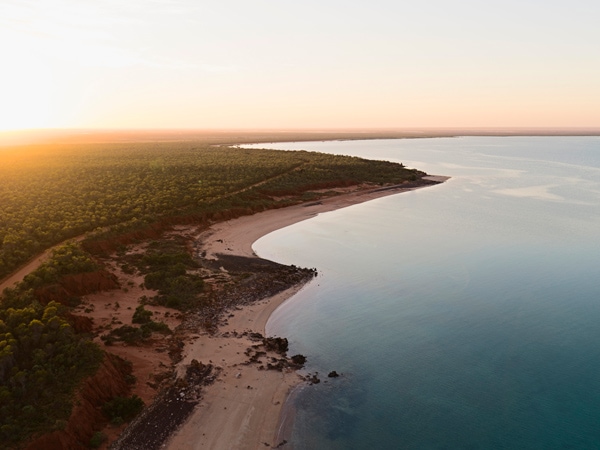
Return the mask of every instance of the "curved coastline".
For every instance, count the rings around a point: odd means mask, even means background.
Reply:
[[[185,423],[175,432],[168,442],[167,449],[256,449],[268,447],[276,447],[286,434],[287,425],[282,426],[284,406],[292,390],[304,381],[295,371],[280,372],[265,370],[261,371],[243,364],[246,359],[244,352],[253,342],[238,335],[246,331],[265,333],[265,327],[271,314],[284,302],[292,297],[302,288],[304,284],[293,287],[274,296],[231,312],[226,323],[215,336],[199,336],[187,345],[180,368],[194,359],[205,362],[211,361],[221,368],[220,376],[213,385],[207,387],[200,404]],[[201,252],[205,252],[205,257],[216,259],[218,254],[256,257],[251,245],[260,238],[276,230],[308,219],[322,213],[339,209],[375,199],[441,183],[450,178],[441,176],[424,177],[430,183],[417,186],[398,186],[386,189],[359,190],[311,203],[297,205],[277,210],[271,210],[215,224],[197,236]]]

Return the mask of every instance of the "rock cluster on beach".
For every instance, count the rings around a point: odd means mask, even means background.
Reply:
[[[163,391],[155,400],[152,405],[148,408],[134,421],[111,447],[112,450],[151,450],[161,448],[172,433],[187,419],[202,397],[202,388],[215,382],[219,372],[212,364],[204,364],[193,359],[190,364],[186,367],[185,376],[172,382],[171,386]]]
[[[219,259],[215,261],[199,259],[204,270],[231,281],[215,285],[207,293],[208,299],[199,303],[199,307],[181,315],[182,321],[169,340],[168,351],[174,364],[181,361],[187,336],[198,333],[217,337],[248,340],[254,343],[246,350],[247,365],[254,365],[258,370],[291,371],[301,368],[307,359],[301,355],[287,356],[288,342],[286,338],[266,337],[259,333],[250,331],[219,334],[219,328],[225,326],[231,313],[242,307],[247,306],[274,295],[315,276],[316,270],[283,265],[261,259],[219,254]],[[194,410],[202,397],[203,388],[215,380],[223,369],[210,362],[201,362],[194,359],[186,367],[184,376],[176,379],[173,371],[166,371],[161,381],[153,385],[161,391],[152,404],[126,430],[111,448],[118,449],[149,449],[160,448],[174,431],[183,424]]]
[[[303,367],[306,361],[306,357],[302,355],[295,355],[287,358],[288,342],[287,338],[275,337],[263,337],[260,333],[252,332],[246,332],[240,335],[245,336],[258,343],[251,346],[246,349],[245,354],[249,358],[246,364],[259,364],[258,370],[274,370],[278,371],[289,370],[297,370]]]

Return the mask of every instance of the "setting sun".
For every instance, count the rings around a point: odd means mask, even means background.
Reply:
[[[24,128],[44,128],[56,125],[52,119],[58,109],[53,94],[53,83],[51,71],[43,63],[32,58],[28,52],[14,49],[12,60],[18,60],[18,64],[0,71],[0,96],[2,103],[0,110],[0,129],[5,130]]]
[[[594,127],[600,125],[600,85],[600,63],[593,57],[600,34],[595,22],[600,7],[593,1],[578,2],[578,8],[554,3],[540,8],[514,1],[489,3],[477,9],[436,0],[423,5],[382,1],[373,7],[359,2],[292,5],[268,2],[250,3],[232,0],[208,5],[186,0],[176,1],[130,2],[54,0],[34,4],[10,0],[0,3],[0,37],[4,70],[0,75],[0,131],[21,128],[183,128],[436,127]]]

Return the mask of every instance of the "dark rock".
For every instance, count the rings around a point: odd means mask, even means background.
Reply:
[[[263,339],[263,343],[265,347],[268,351],[273,351],[284,356],[288,349],[288,342],[287,338],[272,337],[268,337]]]
[[[317,374],[314,374],[311,378],[310,376],[308,380],[311,385],[314,384],[318,384],[320,383],[320,379],[318,378]]]
[[[252,341],[259,341],[264,339],[264,336],[263,338],[262,334],[255,332],[250,332],[252,333],[248,333],[248,338]]]
[[[292,363],[296,366],[301,367],[305,364],[307,359],[304,355],[298,354],[291,357],[291,359]]]

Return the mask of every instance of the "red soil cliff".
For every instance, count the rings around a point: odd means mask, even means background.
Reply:
[[[75,398],[73,410],[66,426],[63,430],[53,432],[40,436],[26,446],[24,450],[79,450],[89,449],[89,443],[94,433],[102,428],[108,422],[101,409],[103,404],[117,396],[126,396],[130,389],[125,377],[131,373],[130,365],[117,356],[107,353],[98,371],[92,376],[85,380]]]

